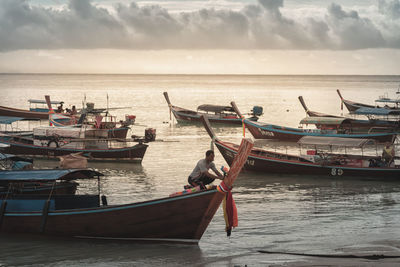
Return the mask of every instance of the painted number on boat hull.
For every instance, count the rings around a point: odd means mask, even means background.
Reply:
[[[255,165],[255,161],[250,159],[247,159],[246,164],[250,166],[254,166]]]
[[[261,135],[266,136],[274,136],[274,133],[272,132],[267,131],[260,129],[259,128],[259,133],[260,131]]]
[[[341,169],[332,168],[331,171],[331,175],[336,176],[336,175],[340,176],[343,175],[344,171]]]

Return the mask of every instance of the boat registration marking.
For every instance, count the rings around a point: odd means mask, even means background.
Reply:
[[[260,129],[258,129],[261,134],[261,135],[266,136],[274,136],[274,133],[269,131],[264,130],[259,128]]]
[[[343,169],[339,169],[333,168],[331,170],[331,175],[336,176],[336,175],[340,176],[343,175],[344,172]]]

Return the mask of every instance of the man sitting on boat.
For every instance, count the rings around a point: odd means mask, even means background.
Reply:
[[[74,105],[73,104],[72,109],[70,112],[70,115],[76,115],[77,113],[76,106]]]
[[[206,157],[203,159],[199,160],[197,164],[188,178],[188,181],[190,185],[195,186],[199,186],[203,189],[205,189],[205,185],[212,183],[215,179],[218,179],[223,180],[224,176],[218,171],[213,161],[214,161],[214,151],[209,149],[206,153]],[[210,167],[214,171],[215,175],[209,172]]]
[[[384,161],[386,166],[390,166],[393,163],[395,155],[395,152],[393,144],[387,142],[383,150],[382,154],[382,158]]]
[[[56,112],[59,113],[63,113],[64,109],[63,108],[63,103],[62,101],[58,107]]]

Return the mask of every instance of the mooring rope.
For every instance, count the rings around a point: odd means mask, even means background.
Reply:
[[[372,260],[377,260],[387,258],[400,258],[400,256],[396,255],[387,255],[379,254],[381,255],[376,254],[370,255],[362,255],[342,254],[314,254],[304,253],[286,252],[274,251],[258,250],[258,252],[268,254],[282,254],[286,255],[303,256],[313,257],[334,258],[356,258]]]

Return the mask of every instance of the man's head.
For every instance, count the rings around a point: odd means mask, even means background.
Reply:
[[[212,162],[214,159],[214,152],[213,150],[210,150],[206,151],[206,160],[210,162]]]

